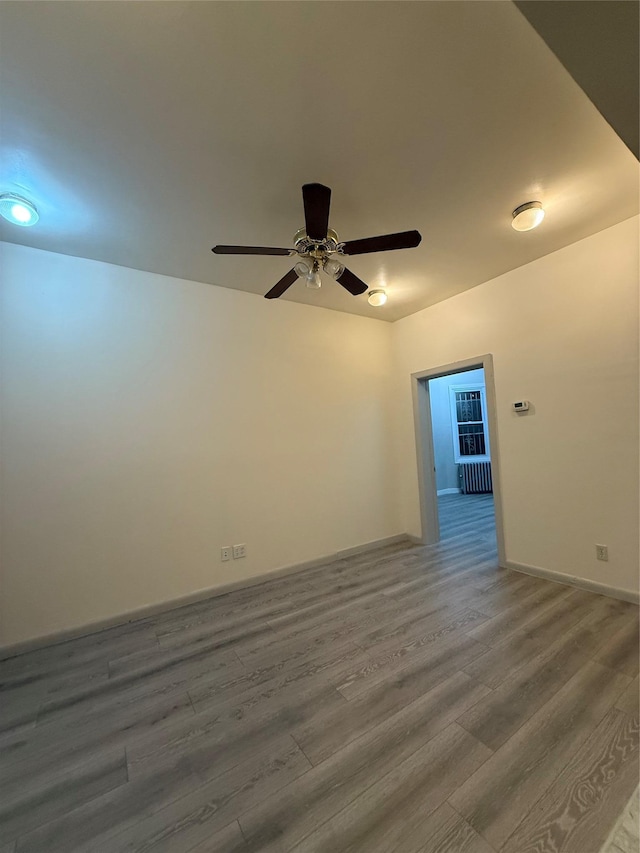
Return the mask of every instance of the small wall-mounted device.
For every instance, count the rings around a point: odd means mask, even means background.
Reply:
[[[513,403],[512,406],[513,410],[517,412],[525,412],[529,410],[529,401],[523,400],[525,401],[518,401]]]

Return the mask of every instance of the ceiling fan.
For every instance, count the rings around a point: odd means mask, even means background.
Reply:
[[[211,250],[217,254],[232,254],[298,256],[302,259],[273,286],[264,296],[268,299],[279,298],[299,277],[305,279],[308,287],[317,288],[321,287],[320,269],[332,277],[352,295],[359,295],[368,290],[368,286],[333,256],[353,255],[417,247],[422,239],[419,232],[415,230],[344,242],[340,242],[337,233],[328,227],[331,193],[330,188],[318,183],[304,184],[302,189],[305,219],[305,228],[299,230],[294,237],[294,248],[284,248],[217,245]]]

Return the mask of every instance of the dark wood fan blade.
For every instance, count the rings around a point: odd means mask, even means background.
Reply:
[[[258,255],[273,255],[286,256],[294,253],[294,250],[285,248],[242,246],[217,245],[211,250],[217,254],[235,254]]]
[[[420,234],[417,230],[412,230],[393,234],[385,235],[346,242],[343,246],[343,250],[344,254],[351,255],[401,249],[412,248],[419,245],[422,238]]]
[[[308,237],[314,240],[323,240],[327,237],[331,192],[330,188],[318,183],[311,183],[302,186],[305,220],[305,228]]]
[[[265,295],[265,298],[270,299],[278,298],[297,280],[298,276],[294,268],[292,269],[281,278]]]
[[[336,279],[348,292],[355,296],[359,295],[367,291],[369,287],[365,283],[349,270],[346,267],[341,274]]]

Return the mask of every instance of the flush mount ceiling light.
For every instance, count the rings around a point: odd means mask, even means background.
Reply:
[[[39,219],[39,215],[37,209],[30,201],[12,193],[4,193],[0,195],[0,213],[5,219],[14,224],[22,226],[30,226],[36,224]]]
[[[512,227],[517,231],[522,232],[531,230],[539,226],[544,218],[545,213],[540,202],[536,201],[532,201],[518,206],[513,212]]]
[[[388,297],[386,292],[382,289],[375,289],[369,291],[368,296],[368,303],[374,307],[380,307],[386,303]]]

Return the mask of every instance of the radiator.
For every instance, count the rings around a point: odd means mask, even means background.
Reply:
[[[459,468],[460,474],[461,488],[462,494],[469,494],[492,493],[492,485],[491,462],[469,462],[460,464]]]

